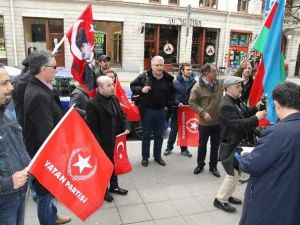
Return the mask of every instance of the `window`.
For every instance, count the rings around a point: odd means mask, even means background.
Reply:
[[[6,64],[7,57],[6,54],[5,37],[4,36],[4,21],[3,16],[0,16],[0,62],[2,62]]]
[[[249,0],[238,0],[238,4],[237,11],[240,12],[247,12],[248,10],[248,4]]]
[[[98,56],[104,54],[108,56],[109,56],[111,60],[111,64],[114,66],[119,65],[121,65],[122,59],[122,32],[123,26],[121,22],[96,21],[95,22],[95,37],[94,37],[96,42],[95,47],[95,58],[100,57]]]
[[[199,2],[199,6],[201,7],[216,8],[217,8],[217,0],[200,0]]]
[[[160,3],[160,0],[149,0],[149,3]]]
[[[180,0],[169,0],[169,4],[171,4],[178,5],[178,1]]]

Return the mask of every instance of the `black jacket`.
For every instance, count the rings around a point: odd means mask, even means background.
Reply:
[[[113,153],[115,141],[115,137],[112,133],[112,126],[114,117],[113,112],[109,109],[111,108],[108,101],[106,97],[98,93],[97,93],[96,97],[87,104],[86,113],[86,121],[91,130],[95,136],[98,142],[109,158],[113,163]],[[113,102],[117,112],[117,122],[119,126],[118,134],[123,133],[126,129],[130,130],[129,125],[121,109],[120,104],[118,100],[114,95],[108,98],[111,98]]]
[[[70,96],[70,100],[69,107],[70,107],[74,104],[75,104],[75,108],[82,117],[85,118],[86,116],[86,109],[88,101],[90,101],[90,99],[87,93],[82,90],[81,88],[77,87],[73,90],[73,91],[71,95]]]
[[[134,80],[130,83],[130,87],[133,94],[139,97],[131,99],[135,100],[137,105],[141,108],[148,104],[147,103],[149,95],[149,93],[142,93],[142,88],[145,86],[150,85],[151,87],[153,79],[155,79],[152,73],[152,69],[148,71],[141,74]],[[163,72],[163,79],[166,81],[167,85],[168,92],[166,95],[166,100],[165,98],[166,105],[170,110],[173,104],[174,105],[175,98],[176,92],[175,88],[173,84],[173,76],[164,71]]]
[[[241,94],[241,98],[246,104],[248,101],[248,100],[250,93],[253,83],[254,80],[253,79],[252,75],[250,75],[249,78],[248,82],[245,85],[242,81],[242,87],[243,89]]]
[[[255,114],[257,111],[256,107],[251,109],[247,107],[247,116],[243,113],[239,105],[241,101],[233,98],[227,95],[226,94],[221,102],[219,109],[220,111],[220,121],[221,135],[220,154],[220,158],[225,170],[229,175],[234,176],[234,171],[233,156],[235,152],[237,147],[242,141],[246,131],[255,128],[258,124],[258,120]],[[240,115],[243,114],[243,116]]]

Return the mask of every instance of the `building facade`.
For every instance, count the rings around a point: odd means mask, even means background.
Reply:
[[[111,65],[115,70],[135,73],[150,68],[150,59],[156,55],[162,55],[165,59],[166,69],[170,71],[179,63],[192,62],[197,68],[207,62],[214,62],[220,67],[234,67],[249,54],[250,50],[262,24],[263,16],[264,1],[260,0],[105,0],[84,1],[76,0],[54,0],[50,1],[34,0],[0,0],[0,60],[12,66],[21,67],[21,62],[28,54],[32,48],[53,50],[85,8],[88,3],[92,3],[95,35],[95,55],[106,54],[111,58]],[[299,69],[296,65],[299,60],[299,29],[293,29],[288,32],[286,40],[286,61],[289,65],[289,76],[299,76]],[[72,61],[68,40],[59,48],[56,58],[59,66],[70,68]]]

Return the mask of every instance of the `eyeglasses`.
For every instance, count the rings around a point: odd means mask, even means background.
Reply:
[[[51,67],[55,69],[56,70],[57,69],[57,65],[52,65],[54,66],[49,65],[45,65],[45,67]]]

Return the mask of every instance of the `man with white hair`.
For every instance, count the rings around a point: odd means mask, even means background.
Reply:
[[[130,83],[130,87],[134,95],[139,95],[137,103],[141,111],[143,129],[142,148],[142,165],[147,168],[148,164],[148,160],[150,156],[150,137],[153,131],[154,138],[153,155],[156,162],[162,166],[166,166],[165,161],[161,157],[161,151],[163,140],[163,132],[167,116],[167,110],[171,110],[175,97],[176,91],[173,84],[173,77],[163,70],[164,66],[164,58],[160,56],[154,56],[151,61],[151,70],[150,70],[139,75],[135,80]]]
[[[221,141],[220,148],[220,159],[224,168],[227,173],[214,201],[214,206],[229,213],[236,211],[236,208],[230,205],[229,203],[236,204],[242,204],[242,201],[232,196],[239,178],[239,167],[237,162],[234,158],[234,154],[240,151],[239,145],[245,136],[247,131],[251,131],[258,125],[258,121],[265,117],[267,111],[258,111],[261,107],[262,102],[257,103],[256,107],[250,109],[244,104],[240,98],[242,90],[242,85],[243,79],[235,76],[229,76],[224,80],[223,87],[225,90],[226,94],[221,102],[219,109],[220,117],[220,126],[221,130],[220,141]]]
[[[114,95],[114,85],[113,81],[110,77],[106,76],[101,76],[97,78],[98,93],[94,99],[87,103],[86,112],[86,121],[97,140],[100,145],[113,164],[114,162],[114,149],[116,137],[118,135],[125,132],[127,135],[129,132],[129,125],[123,113],[118,100]],[[119,187],[118,182],[117,176],[113,173],[111,177],[110,182],[109,192],[107,191],[105,196],[105,200],[109,202],[113,201],[113,197],[108,193],[110,192],[122,195],[126,195],[129,191]]]

